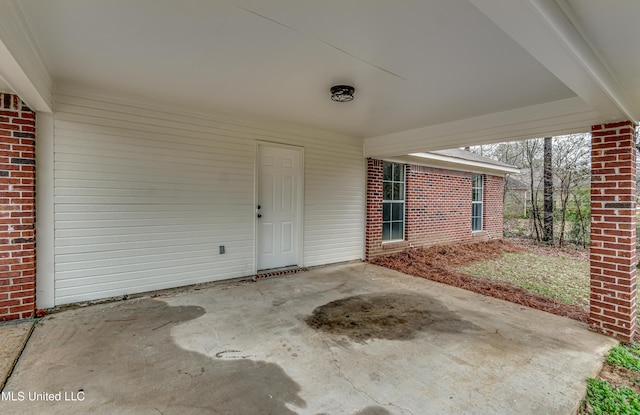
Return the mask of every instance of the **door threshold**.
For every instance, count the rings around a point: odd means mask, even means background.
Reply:
[[[278,276],[293,274],[305,271],[308,269],[295,266],[288,266],[286,267],[278,268],[262,270],[257,271],[257,272],[252,278],[253,281],[257,281],[257,280],[271,277]]]

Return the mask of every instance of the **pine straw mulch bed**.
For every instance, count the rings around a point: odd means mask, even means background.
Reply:
[[[465,266],[473,262],[499,258],[503,253],[534,252],[546,255],[562,255],[580,259],[587,258],[586,254],[578,251],[537,246],[523,240],[510,241],[498,240],[493,241],[455,245],[438,245],[426,248],[416,248],[372,259],[370,263],[399,271],[408,274],[453,286],[554,314],[571,318],[583,322],[588,323],[588,308],[580,306],[566,304],[553,299],[535,294],[521,288],[494,281],[470,276],[457,270],[458,267]]]

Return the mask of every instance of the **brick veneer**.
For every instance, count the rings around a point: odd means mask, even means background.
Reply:
[[[504,231],[504,178],[499,176],[485,175],[484,186],[484,198],[483,225],[484,229],[491,238],[502,238]]]
[[[369,158],[367,161],[367,169],[368,173],[367,184],[366,228],[365,243],[365,258],[368,259],[381,254],[382,248],[381,239],[382,241],[382,201],[383,161]]]
[[[382,193],[383,161],[374,159],[368,159],[366,242],[366,259],[402,250],[408,247],[427,246],[435,244],[472,242],[479,239],[502,238],[503,232],[503,194],[504,178],[497,176],[485,175],[484,188],[484,229],[480,232],[471,232],[471,206],[472,202],[471,181],[472,173],[412,165],[406,166],[405,227],[405,241],[382,244]]]
[[[35,212],[35,113],[25,106],[17,96],[0,92],[0,321],[4,321],[32,317],[35,307],[35,232],[34,228]]]
[[[631,341],[636,329],[636,213],[635,209],[636,193],[636,153],[634,128],[631,122],[592,126],[591,225],[590,272],[590,326],[594,329],[627,342]]]

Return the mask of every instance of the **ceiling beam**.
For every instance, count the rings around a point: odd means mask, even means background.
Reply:
[[[579,98],[575,97],[545,104],[541,104],[472,118],[395,133],[365,139],[365,157],[386,157],[437,150],[550,136],[555,136],[588,132],[591,126],[604,122],[600,114]]]

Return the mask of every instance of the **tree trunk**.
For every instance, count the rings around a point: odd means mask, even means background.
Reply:
[[[558,242],[560,247],[563,247],[565,230],[566,222],[566,211],[568,203],[569,194],[568,193],[564,193],[564,195],[561,191],[561,224],[560,231],[559,242]]]
[[[534,162],[536,155],[537,140],[527,140],[524,145],[524,152],[529,171],[529,189],[530,193],[531,219],[532,228],[531,233],[533,237],[535,237],[536,241],[541,241],[541,237],[542,237],[540,228],[542,224],[540,220],[539,210],[537,201],[538,189],[534,184],[535,182],[534,175],[535,169]]]
[[[582,238],[581,236],[583,248],[586,248],[586,231],[585,222],[582,213],[580,203],[575,193],[572,195],[574,196],[574,200],[576,204],[579,221],[581,228],[582,234]]]
[[[534,186],[533,173],[531,174],[530,187],[531,191],[530,193],[531,215],[531,220],[536,241],[541,241],[541,235],[539,230],[540,224],[539,212],[537,198],[537,190]]]
[[[543,185],[544,189],[544,226],[543,241],[552,244],[554,239],[553,234],[553,178],[552,155],[553,137],[544,137],[544,181]]]

